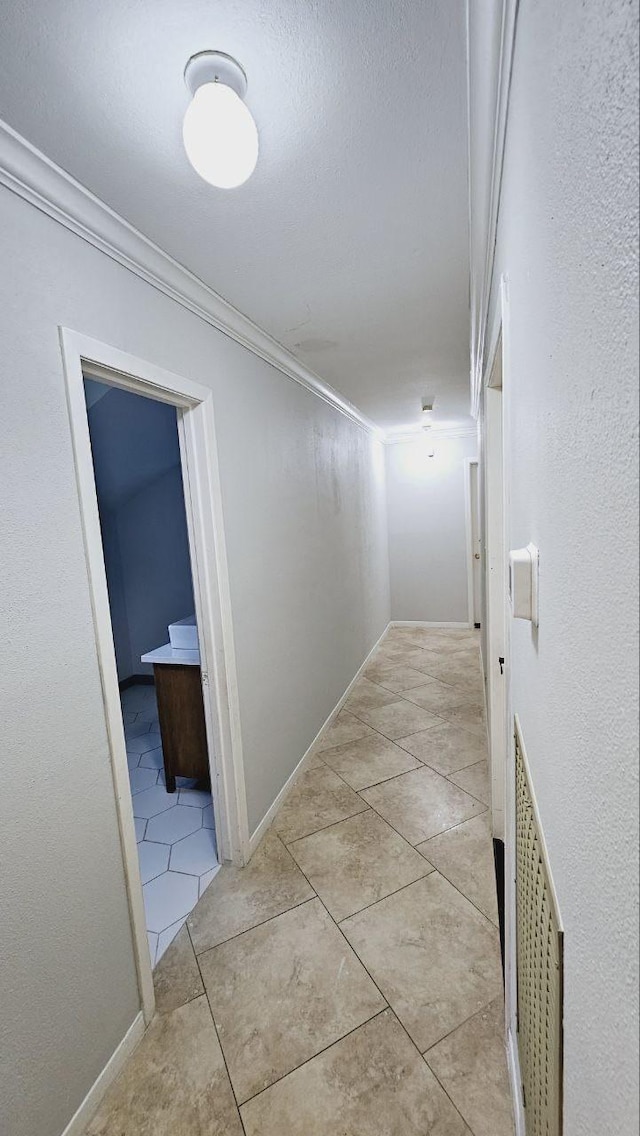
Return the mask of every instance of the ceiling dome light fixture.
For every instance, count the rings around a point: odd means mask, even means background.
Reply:
[[[192,100],[185,114],[183,129],[183,140],[188,159],[197,173],[210,184],[219,188],[234,188],[243,184],[252,175],[257,162],[259,145],[256,125],[250,112],[243,100],[247,89],[247,78],[240,64],[230,56],[218,51],[203,51],[191,57],[186,66],[184,76],[186,85],[192,96]]]

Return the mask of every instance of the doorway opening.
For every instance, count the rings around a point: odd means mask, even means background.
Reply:
[[[139,865],[151,962],[155,967],[219,868],[201,679],[197,627],[176,407],[86,376],[84,385],[120,696]]]
[[[505,477],[504,466],[502,337],[500,333],[484,396],[485,438],[486,451],[485,472],[485,542],[487,553],[486,566],[487,648],[487,695],[489,746],[491,774],[493,837],[505,841],[505,776],[507,745],[507,619],[508,585],[505,533]]]
[[[116,812],[131,921],[133,945],[144,1021],[149,1024],[156,1008],[149,937],[134,817],[134,796],[127,750],[131,751],[138,784],[155,771],[156,783],[138,790],[170,803],[162,812],[191,808],[199,811],[202,830],[211,817],[205,811],[211,803],[218,861],[243,865],[249,857],[249,837],[230,595],[223,524],[212,393],[208,388],[76,332],[60,328],[60,337],[77,485],[113,781]],[[180,616],[172,626],[173,638],[183,636],[180,650],[194,650],[183,637],[196,634],[199,665],[193,661],[191,674],[198,673],[212,798],[187,805],[179,793],[206,793],[190,770],[165,770],[165,754],[185,736],[179,729],[166,747],[161,697],[156,732],[154,691],[147,676],[161,660],[153,652],[172,644],[168,626],[154,624],[162,634],[150,651],[141,650],[138,635],[129,634],[129,658],[133,669],[131,684],[119,679],[113,620],[107,581],[106,553],[103,540],[84,380],[138,396],[169,409],[178,438],[183,508],[186,519],[188,557],[191,571],[191,591],[181,593]],[[154,758],[135,763],[136,750],[152,753],[147,743],[134,740],[155,731],[162,741]],[[197,890],[206,885],[192,861],[190,876],[198,876]],[[172,774],[176,777],[176,794],[166,792]],[[106,403],[107,397],[94,384],[93,393]],[[122,699],[129,728],[125,740]],[[175,670],[184,675],[189,668],[183,664]],[[166,548],[166,528],[163,558],[174,553]],[[192,596],[191,611],[182,610]],[[190,784],[177,783],[185,775]]]
[[[470,625],[477,630],[481,629],[482,611],[482,537],[480,515],[480,488],[478,460],[469,458],[466,462],[465,496],[466,508],[466,531],[468,590],[468,617]]]

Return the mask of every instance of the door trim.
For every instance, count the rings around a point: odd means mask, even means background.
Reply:
[[[511,617],[507,591],[508,587],[505,562],[504,629],[504,644],[506,664],[504,695],[504,730],[505,734],[503,783],[504,803],[504,854],[505,986],[505,1020],[508,1064],[517,1136],[524,1136],[525,1128],[522,1088],[517,1040],[517,947],[515,893],[515,753],[513,724],[515,720],[511,676]],[[500,351],[502,374],[502,476],[503,542],[505,561],[510,547],[510,486],[511,482],[510,405],[512,378],[510,347],[510,301],[508,276],[502,275],[491,333],[490,346],[484,380],[485,390],[490,385]],[[491,611],[489,606],[487,623],[491,623]],[[491,639],[487,641],[489,657]],[[491,665],[490,656],[486,664]]]
[[[202,664],[204,702],[219,857],[242,865],[248,856],[249,838],[231,608],[211,389],[62,326],[59,331],[80,510],[122,854],[142,1010],[147,1025],[156,1009],[135,833],[105,567],[83,379],[85,374],[119,387],[176,406],[195,602]]]
[[[479,459],[475,457],[468,457],[464,459],[465,477],[464,481],[465,503],[465,538],[467,558],[467,601],[469,626],[473,628],[477,622],[474,595],[474,561],[472,512],[473,506],[471,487],[471,469],[474,464],[477,468],[477,474],[479,478]],[[476,523],[480,523],[479,516]]]
[[[507,745],[507,722],[506,711],[508,683],[506,557],[506,536],[503,398],[502,341],[500,337],[494,362],[484,387],[485,521],[484,545],[485,549],[486,644],[487,648],[486,667],[489,746],[491,771],[492,823],[494,837],[504,840],[505,782],[505,764]],[[498,670],[499,657],[503,663]]]

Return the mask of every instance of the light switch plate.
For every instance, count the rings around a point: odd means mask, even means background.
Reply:
[[[531,543],[524,548],[511,550],[509,554],[509,592],[513,616],[531,621],[534,625],[538,627],[538,581],[539,553],[537,547]]]

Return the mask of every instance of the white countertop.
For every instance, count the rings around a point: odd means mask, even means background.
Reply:
[[[198,648],[194,650],[173,648],[169,642],[141,656],[141,662],[155,664],[166,664],[194,666],[200,666],[200,656]]]

